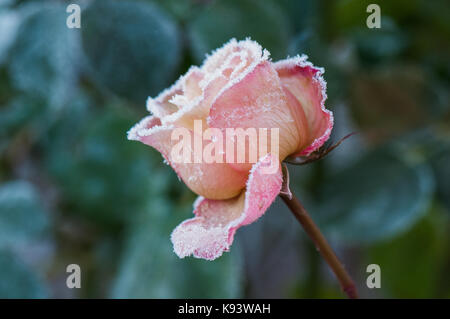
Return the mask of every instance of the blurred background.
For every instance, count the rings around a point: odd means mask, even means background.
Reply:
[[[205,54],[232,38],[242,39],[249,36],[271,52],[273,61],[305,52],[314,64],[324,67],[328,88],[327,107],[335,113],[334,141],[351,132],[359,132],[323,160],[307,166],[290,166],[292,187],[322,229],[355,280],[363,298],[450,298],[450,110],[449,93],[450,71],[450,15],[448,1],[415,0],[375,1],[381,7],[381,29],[369,29],[366,25],[368,1],[354,0],[330,1],[300,0],[154,0],[34,1],[0,0],[0,297],[15,298],[188,298],[239,298],[342,298],[337,282],[289,211],[277,200],[259,221],[238,231],[230,253],[213,262],[188,258],[181,260],[171,251],[170,232],[182,221],[192,216],[192,204],[196,196],[183,185],[154,149],[126,139],[126,131],[146,113],[146,96],[153,96],[172,83],[193,64],[201,64]],[[81,29],[66,28],[66,6],[72,2],[81,6]],[[67,289],[68,264],[79,264],[82,272],[82,289]],[[366,285],[368,264],[381,266],[381,289],[369,289]]]

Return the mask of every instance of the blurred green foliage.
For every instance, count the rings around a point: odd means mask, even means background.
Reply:
[[[191,215],[195,196],[179,180],[154,149],[126,140],[126,131],[145,114],[145,100],[168,86],[192,64],[200,64],[205,54],[232,38],[253,38],[270,51],[274,60],[306,52],[314,64],[325,67],[328,86],[327,107],[335,111],[334,141],[353,130],[359,132],[324,160],[305,167],[290,167],[293,187],[327,235],[355,279],[362,297],[450,297],[450,89],[450,34],[449,5],[444,1],[411,0],[381,1],[382,29],[366,28],[367,5],[373,1],[347,0],[326,1],[302,0],[126,0],[34,1],[2,0],[0,8],[0,297],[44,298],[48,297],[177,298],[190,297],[341,297],[338,286],[301,229],[278,201],[259,222],[239,231],[231,251],[213,263],[190,258],[180,260],[173,254],[169,236],[174,227]],[[82,290],[70,290],[65,286],[67,264],[78,263],[82,269]],[[367,264],[380,264],[382,273],[382,289],[370,291],[365,284]],[[66,28],[66,5],[77,2],[82,8],[81,29]]]
[[[196,62],[201,63],[205,55],[215,49],[222,46],[226,42],[233,37],[240,39],[249,37],[262,44],[270,51],[273,58],[277,59],[284,58],[288,44],[290,32],[288,22],[285,18],[280,8],[270,1],[244,0],[230,0],[228,1],[212,1],[194,15],[191,20],[187,22],[188,28],[188,33],[191,45]]]
[[[175,21],[157,7],[151,4],[129,1],[95,1],[84,11],[83,18],[82,39],[84,51],[98,78],[98,82],[117,94],[135,101],[139,103],[146,99],[149,94],[154,95],[167,86],[173,77],[181,54],[180,50],[181,44]]]
[[[5,246],[14,245],[35,240],[45,235],[49,230],[49,219],[48,215],[40,201],[39,195],[34,186],[24,181],[13,181],[2,184],[0,191],[0,245]]]
[[[32,267],[28,267],[10,251],[2,249],[0,249],[0,268],[4,273],[0,282],[0,298],[45,298],[49,296],[42,278],[36,275],[36,271]]]
[[[125,253],[119,268],[118,275],[115,279],[111,297],[122,298],[185,298],[189,296],[193,298],[232,298],[239,296],[241,279],[239,251],[235,251],[212,263],[204,260],[195,259],[181,260],[173,253],[172,245],[167,236],[173,229],[173,215],[181,209],[186,215],[190,213],[191,206],[174,207],[165,201],[155,198],[148,207],[148,212],[158,212],[142,216],[133,222],[134,225],[125,244]]]
[[[434,186],[430,169],[422,164],[408,164],[386,150],[382,149],[366,155],[356,163],[325,180],[316,214],[319,224],[323,226],[323,230],[329,232],[330,240],[341,240],[349,242],[369,243],[387,239],[409,228],[421,218],[429,207]]]

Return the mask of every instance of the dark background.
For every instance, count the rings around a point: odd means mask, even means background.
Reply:
[[[323,230],[353,276],[363,297],[412,298],[450,297],[450,114],[449,91],[450,16],[448,1],[404,0],[378,1],[382,16],[381,29],[366,28],[366,6],[374,1],[254,0],[202,1],[198,0],[122,1],[0,1],[0,297],[44,298],[48,297],[83,298],[261,297],[316,298],[343,297],[335,280],[292,215],[278,199],[258,222],[239,230],[230,253],[213,262],[188,258],[181,260],[172,252],[169,234],[181,221],[192,216],[192,204],[196,196],[181,183],[156,150],[126,139],[126,131],[145,114],[145,97],[154,96],[177,79],[192,64],[201,64],[205,54],[235,36],[238,40],[249,36],[271,52],[273,61],[305,52],[314,64],[325,68],[328,85],[327,107],[335,112],[334,142],[351,131],[359,132],[325,159],[310,165],[290,168],[293,188]],[[66,7],[70,2],[82,5],[81,29],[66,28]],[[82,268],[82,289],[66,288],[66,265],[76,263]],[[378,264],[381,268],[381,289],[366,288],[367,264]]]

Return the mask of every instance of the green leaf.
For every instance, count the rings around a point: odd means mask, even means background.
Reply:
[[[114,287],[112,297],[117,298],[238,298],[240,293],[240,282],[241,278],[239,257],[236,249],[231,253],[227,253],[213,262],[191,258],[179,259],[173,251],[170,234],[174,227],[184,219],[191,208],[183,209],[184,214],[173,214],[179,212],[169,201],[155,198],[148,210],[148,214],[140,218],[133,227],[129,229],[129,238],[125,246],[125,250]]]
[[[193,53],[198,62],[201,62],[206,54],[219,47],[229,40],[234,37],[239,40],[249,37],[256,41],[271,52],[271,56],[275,59],[284,58],[286,55],[290,32],[290,29],[288,21],[282,10],[275,4],[269,1],[245,0],[231,0],[227,1],[215,1],[199,12],[197,16],[193,18],[188,27]]]
[[[26,299],[37,298],[44,298],[48,297],[48,293],[40,277],[38,277],[33,269],[24,263],[8,250],[4,249],[0,249],[0,273],[2,274],[0,282],[0,298],[22,298]]]
[[[0,13],[0,64],[2,64],[7,54],[7,52],[12,44],[16,36],[17,31],[20,21],[20,17],[18,13],[14,11],[10,10],[2,10]]]
[[[386,150],[378,150],[365,156],[354,165],[339,172],[325,181],[320,197],[318,210],[313,215],[318,221],[331,238],[355,244],[374,242],[392,237],[406,231],[422,217],[430,202],[432,195],[434,182],[428,166],[408,164],[396,156]]]
[[[29,142],[32,143],[41,138],[43,133],[47,131],[53,122],[54,123],[58,118],[60,112],[54,112],[50,106],[44,100],[23,94],[13,98],[0,109],[0,137],[4,137],[4,142],[7,143],[14,141],[13,136],[17,133],[26,133],[29,137]]]
[[[102,0],[104,1],[95,1],[83,12],[82,33],[83,46],[97,80],[116,94],[142,104],[149,95],[155,95],[169,84],[172,80],[180,58],[181,50],[179,35],[175,22],[155,5],[143,2]]]
[[[317,25],[320,21],[320,2],[315,0],[276,0],[276,2],[283,10],[287,17],[289,17],[290,23],[292,24],[295,31],[298,32],[306,28],[310,28]]]
[[[46,100],[51,107],[58,108],[69,99],[75,87],[79,60],[79,52],[78,30],[66,28],[66,7],[61,5],[45,5],[37,7],[33,5],[24,8],[26,19],[20,26],[17,32],[20,36],[17,37],[9,52],[8,66],[14,87],[23,92],[38,98]]]
[[[83,114],[84,112],[69,112],[54,130],[50,132],[49,137],[44,146],[48,151],[46,165],[49,171],[61,189],[64,203],[69,210],[90,219],[103,227],[116,226],[133,218],[145,204],[152,192],[152,183],[158,183],[157,173],[152,172],[152,165],[164,167],[161,156],[155,151],[145,145],[127,140],[126,132],[138,119],[123,107],[108,107],[102,111]]]
[[[48,230],[49,224],[49,219],[48,214],[43,207],[36,189],[30,183],[23,181],[15,181],[4,183],[0,188],[0,245],[11,245],[33,241],[44,236]]]
[[[16,0],[0,0],[0,8],[6,7],[11,5],[15,3]]]
[[[190,18],[195,9],[195,5],[198,4],[195,0],[185,0],[181,1],[177,0],[147,0],[147,1],[155,3],[160,6],[167,12],[179,20],[184,22]]]
[[[419,130],[415,130],[397,138],[393,143],[394,147],[405,156],[414,161],[425,161],[429,163],[433,171],[436,182],[436,189],[437,197],[447,206],[447,210],[450,214],[450,169],[448,163],[450,163],[450,135],[443,130],[438,126],[428,126]]]
[[[449,166],[450,160],[450,146],[447,146],[447,148],[441,149],[443,150],[432,159],[432,165],[435,175],[437,183],[437,193],[439,197],[443,202],[446,206],[448,211],[450,212],[450,164]]]
[[[381,20],[382,27],[378,29],[371,29],[364,27],[355,31],[352,35],[357,48],[362,58],[368,61],[379,61],[385,63],[387,58],[395,57],[402,53],[407,47],[409,41],[405,33],[395,24],[394,20],[384,16]]]
[[[446,297],[437,295],[440,284],[445,289],[444,293],[448,293],[448,285],[439,282],[439,278],[449,278],[439,271],[445,271],[445,258],[448,251],[448,239],[445,221],[437,214],[431,214],[422,220],[408,232],[391,241],[380,244],[370,249],[366,263],[370,264],[374,263],[379,265],[381,269],[381,288],[386,297],[401,298],[433,298]]]

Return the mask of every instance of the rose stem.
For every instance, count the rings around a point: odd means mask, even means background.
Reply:
[[[309,215],[308,213],[299,200],[298,200],[293,193],[291,200],[287,194],[280,194],[280,196],[303,227],[306,232],[313,241],[316,247],[316,248],[328,264],[338,279],[340,283],[342,290],[346,293],[349,298],[354,299],[358,298],[357,291],[353,281],[336,255],[328,243],[326,239]]]

